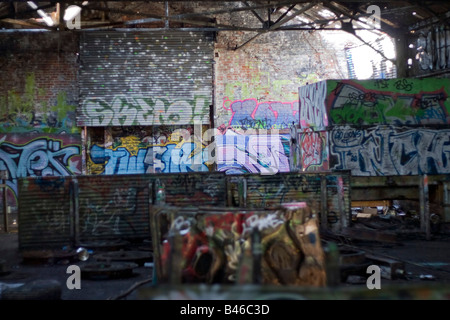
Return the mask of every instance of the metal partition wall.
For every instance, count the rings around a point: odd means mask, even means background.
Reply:
[[[306,202],[321,222],[321,228],[337,231],[349,224],[350,210],[350,176],[348,172],[312,173],[279,173],[275,175],[226,175],[221,172],[192,172],[186,173],[129,175],[76,176],[64,177],[27,177],[19,180],[19,244],[21,249],[28,249],[49,247],[60,248],[66,245],[77,245],[98,240],[142,240],[151,238],[151,234],[149,217],[151,205],[157,203],[156,191],[160,185],[164,187],[166,204],[177,207],[204,206],[247,208],[275,208],[283,203],[298,202]]]
[[[191,173],[163,174],[84,176],[56,177],[27,177],[19,180],[19,244],[21,249],[61,248],[66,245],[77,245],[98,240],[141,240],[150,238],[149,211],[149,205],[155,201],[155,191],[158,185],[163,185],[166,195],[166,203],[176,206],[207,205],[226,206],[226,182],[224,174],[219,172],[215,173],[193,172]]]

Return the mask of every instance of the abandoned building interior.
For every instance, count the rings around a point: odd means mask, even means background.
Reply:
[[[74,1],[0,1],[0,300],[61,300],[346,299],[449,299],[450,293],[450,3],[446,1],[329,1],[260,0],[244,1]]]

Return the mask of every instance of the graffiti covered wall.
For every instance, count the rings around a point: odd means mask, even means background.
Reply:
[[[0,64],[2,68],[0,75],[0,170],[7,170],[9,177],[7,181],[7,208],[11,214],[16,212],[18,201],[17,179],[25,177],[54,176],[64,176],[81,174],[82,169],[80,128],[75,125],[75,110],[78,99],[77,80],[77,69],[78,34],[72,33],[60,33],[23,32],[19,33],[0,33]]]
[[[252,41],[251,45],[235,49],[252,37],[250,33],[219,32],[215,49],[215,127],[220,131],[216,138],[218,153],[218,168],[229,173],[245,172],[256,172],[267,173],[270,167],[278,166],[276,172],[289,172],[289,159],[290,155],[289,138],[290,127],[298,125],[299,113],[298,87],[324,79],[345,78],[347,74],[345,55],[343,50],[344,44],[339,49],[339,41],[334,33],[334,44],[328,41],[328,33],[302,33],[286,31],[279,31],[276,37],[263,34]],[[236,19],[235,15],[229,16],[225,15],[223,18]],[[271,166],[266,163],[271,159]]]
[[[331,160],[334,169],[342,169],[351,170],[353,175],[364,176],[391,175],[419,175],[426,174],[433,175],[450,173],[450,129],[435,129],[379,126],[366,129],[359,129],[348,127],[335,128],[330,133],[330,140]]]
[[[296,115],[298,111],[298,101],[289,102],[269,101],[259,101],[255,99],[248,99],[231,101],[227,99],[223,101],[223,109],[230,111],[232,114],[227,127],[237,130],[266,129],[266,130],[275,129],[287,129],[294,124],[298,124],[298,118]]]
[[[320,169],[351,170],[353,175],[371,176],[380,175],[448,174],[449,170],[448,163],[448,150],[450,143],[449,129],[450,121],[450,79],[427,78],[422,79],[356,80],[329,80],[299,88],[300,109],[299,130],[301,169],[310,171],[318,168],[310,165],[317,162]],[[321,162],[312,156],[325,155],[327,166],[320,166]],[[321,152],[320,142],[324,142],[323,146],[328,149],[325,153]]]

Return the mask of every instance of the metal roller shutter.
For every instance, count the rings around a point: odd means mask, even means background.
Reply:
[[[140,31],[95,31],[82,33],[81,39],[79,88],[80,86],[80,101],[77,113],[77,126],[113,126],[158,125],[209,124],[209,111],[213,98],[213,70],[214,52],[213,33],[206,33],[178,31],[160,31],[156,32]]]
[[[60,249],[66,245],[71,245],[74,232],[74,227],[71,212],[72,196],[73,192],[70,185],[70,178],[66,177],[28,177],[18,179],[18,185],[20,197],[18,198],[19,214],[19,246],[20,250],[30,250],[55,248]]]

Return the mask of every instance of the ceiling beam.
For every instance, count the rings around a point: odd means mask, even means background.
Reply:
[[[282,25],[291,20],[297,16],[307,11],[316,5],[321,2],[316,0],[307,4],[307,5],[303,7],[289,17],[272,25],[268,28],[260,31],[255,35],[251,38],[240,45],[235,47],[234,50],[237,50],[245,46],[251,42],[259,36],[267,32],[272,31],[279,29]]]
[[[256,16],[258,20],[262,23],[264,23],[265,22],[263,18],[261,18],[261,16],[254,10],[256,9],[252,9],[250,5],[249,5],[247,1],[242,1],[243,4],[247,6],[248,9],[249,7],[250,12],[252,12],[254,16]]]

